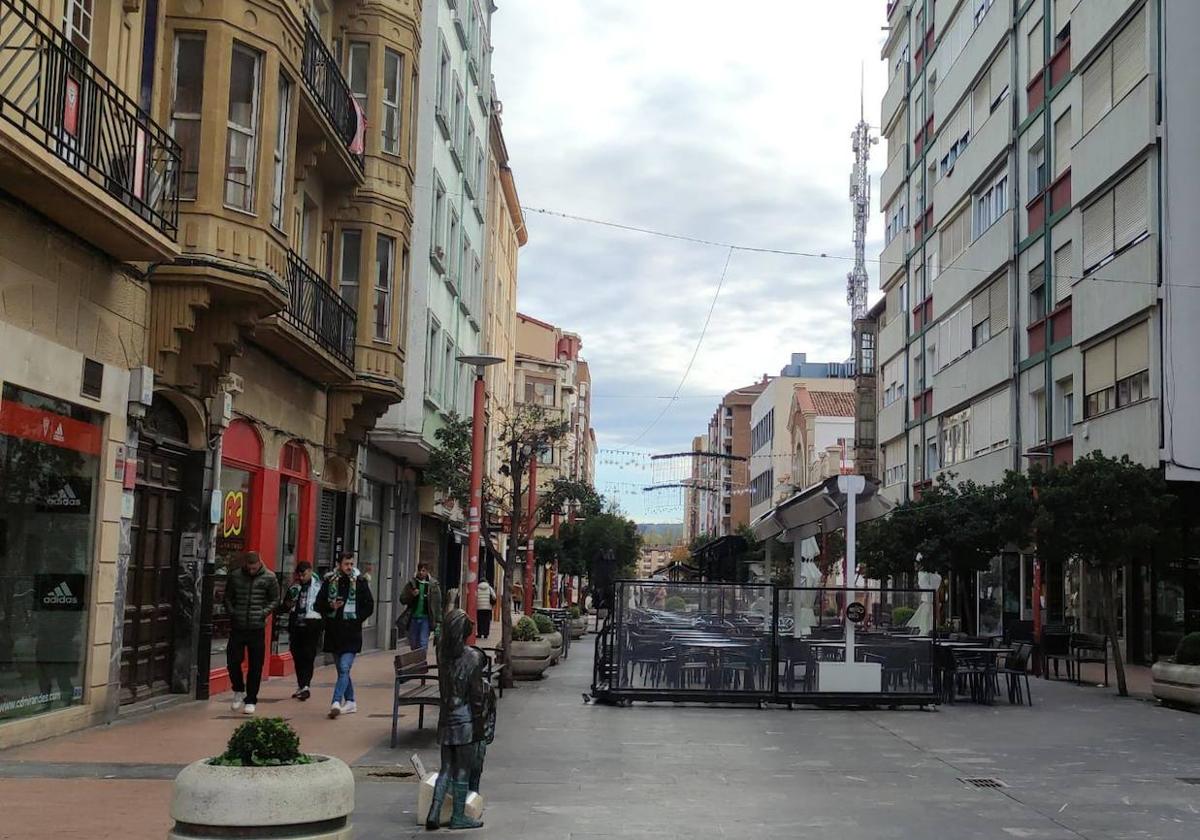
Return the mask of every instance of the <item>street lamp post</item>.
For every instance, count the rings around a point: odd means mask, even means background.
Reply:
[[[476,376],[474,384],[470,484],[470,501],[468,513],[468,563],[464,607],[472,628],[467,644],[474,644],[476,640],[477,612],[477,596],[482,513],[482,483],[483,477],[485,409],[486,393],[484,375],[486,367],[504,362],[502,357],[487,355],[462,355],[457,357],[459,362],[474,367]]]

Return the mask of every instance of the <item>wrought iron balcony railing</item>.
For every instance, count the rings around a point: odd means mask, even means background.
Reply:
[[[362,150],[355,151],[354,147],[359,125],[359,119],[350,87],[321,36],[311,23],[306,23],[306,31],[303,64],[303,73],[306,85],[319,103],[322,110],[360,169],[364,166]]]
[[[178,221],[178,173],[181,153],[176,141],[76,47],[27,0],[0,0],[0,116],[36,143],[101,188],[156,229],[174,239]]]
[[[352,368],[354,364],[354,353],[356,338],[356,311],[297,254],[289,251],[288,266],[289,304],[282,318],[329,353]]]

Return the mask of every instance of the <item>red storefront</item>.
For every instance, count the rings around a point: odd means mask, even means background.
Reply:
[[[315,533],[316,494],[311,479],[311,466],[305,446],[293,440],[282,444],[275,469],[264,465],[262,438],[248,420],[238,419],[232,422],[223,437],[220,484],[222,516],[217,528],[209,689],[210,696],[230,689],[225,663],[225,652],[230,623],[221,606],[225,579],[240,551],[258,551],[266,567],[280,577],[281,591],[285,591],[296,563],[303,559],[312,562]],[[266,667],[269,676],[284,676],[294,671],[287,648],[286,631],[273,635],[274,628],[267,627],[268,645],[277,634]]]

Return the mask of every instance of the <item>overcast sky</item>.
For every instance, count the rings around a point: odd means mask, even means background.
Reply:
[[[849,134],[859,117],[860,68],[865,68],[866,120],[876,126],[886,78],[879,58],[885,10],[884,0],[761,0],[752,4],[693,0],[501,0],[493,21],[493,71],[503,108],[503,128],[523,206],[734,244],[847,256],[852,253],[848,182],[853,159]],[[681,477],[686,466],[657,471],[607,450],[663,452],[688,450],[693,436],[703,433],[721,395],[766,373],[777,374],[792,352],[807,352],[810,360],[845,360],[850,350],[848,307],[844,299],[849,261],[734,252],[702,346],[676,402],[670,401],[695,349],[729,251],[526,211],[530,242],[519,252],[519,310],[581,334],[593,375],[593,422],[600,444],[597,486],[640,521],[680,521],[681,492],[632,493],[639,485]],[[867,247],[868,260],[882,249],[882,216],[873,212]],[[873,148],[874,186],[884,161],[882,144]],[[878,294],[875,265],[870,264],[873,300]]]

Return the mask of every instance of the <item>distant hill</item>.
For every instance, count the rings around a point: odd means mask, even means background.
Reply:
[[[643,539],[643,543],[647,545],[673,545],[683,542],[683,523],[638,523],[637,528]]]

